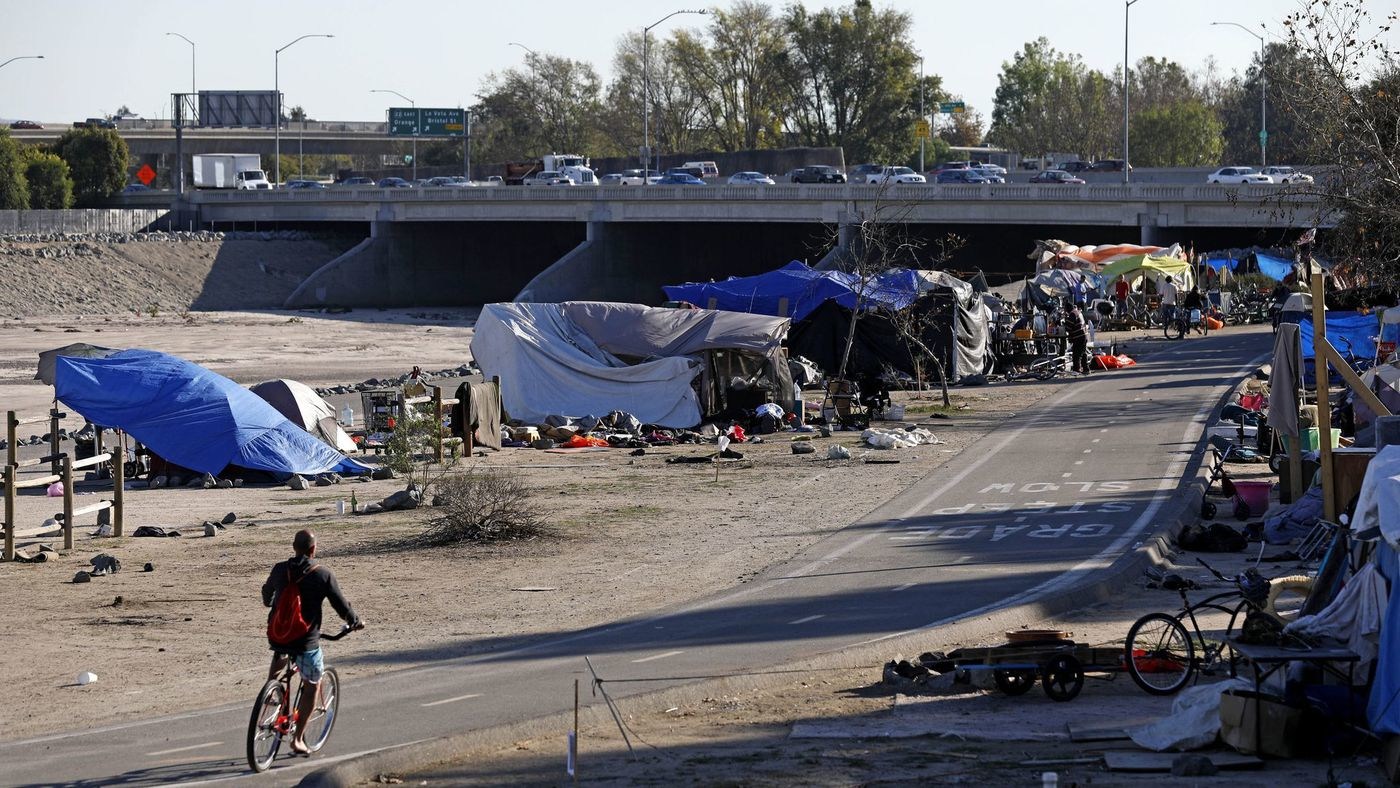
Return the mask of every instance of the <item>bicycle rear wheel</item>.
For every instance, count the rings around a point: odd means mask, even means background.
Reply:
[[[325,668],[318,687],[319,695],[312,713],[305,723],[304,739],[311,752],[317,752],[328,739],[337,716],[340,697],[338,675],[333,668]]]
[[[1184,625],[1172,615],[1158,612],[1142,616],[1130,628],[1125,644],[1124,666],[1134,682],[1150,695],[1173,695],[1188,684],[1196,670],[1195,650],[1194,644]]]
[[[284,685],[276,680],[269,680],[260,691],[250,717],[247,734],[247,761],[254,772],[265,772],[273,762],[280,746],[286,701],[286,691]]]

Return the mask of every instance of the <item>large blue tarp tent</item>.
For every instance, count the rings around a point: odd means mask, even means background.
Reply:
[[[58,357],[55,367],[55,397],[92,423],[124,430],[167,461],[197,472],[219,474],[229,466],[286,474],[359,473],[367,470],[288,420],[263,399],[229,379],[183,359],[151,350],[125,350],[103,358]]]
[[[847,309],[854,309],[859,293],[865,307],[886,307],[897,310],[907,308],[920,296],[919,276],[911,269],[893,269],[878,276],[863,287],[859,276],[839,271],[817,271],[798,261],[793,261],[779,269],[748,277],[732,277],[721,282],[691,283],[662,287],[669,300],[688,302],[706,308],[789,317],[795,322],[801,321],[825,301],[832,299]]]
[[[1377,314],[1363,314],[1347,311],[1330,311],[1326,313],[1325,324],[1327,337],[1333,347],[1345,355],[1349,346],[1354,357],[1361,358],[1373,358],[1376,352],[1375,339],[1380,334]],[[1315,358],[1315,351],[1313,341],[1314,330],[1311,320],[1303,320],[1299,323],[1302,351],[1304,358]]]
[[[1260,272],[1266,276],[1276,281],[1282,281],[1293,272],[1294,266],[1293,261],[1256,252],[1255,257]]]

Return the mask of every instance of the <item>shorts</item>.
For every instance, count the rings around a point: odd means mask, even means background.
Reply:
[[[314,650],[303,652],[293,658],[303,681],[307,683],[318,684],[324,672],[324,663],[322,649],[318,647]]]

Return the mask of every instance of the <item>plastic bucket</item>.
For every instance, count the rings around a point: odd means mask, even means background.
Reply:
[[[1272,482],[1246,481],[1234,481],[1237,500],[1241,501],[1248,506],[1251,516],[1261,515],[1268,509],[1270,492],[1273,485]]]

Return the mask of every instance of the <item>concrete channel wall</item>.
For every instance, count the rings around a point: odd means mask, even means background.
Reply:
[[[132,209],[12,210],[0,210],[0,235],[43,233],[65,233],[74,234],[97,233],[128,233],[151,229],[165,229],[170,211],[164,208]]]

